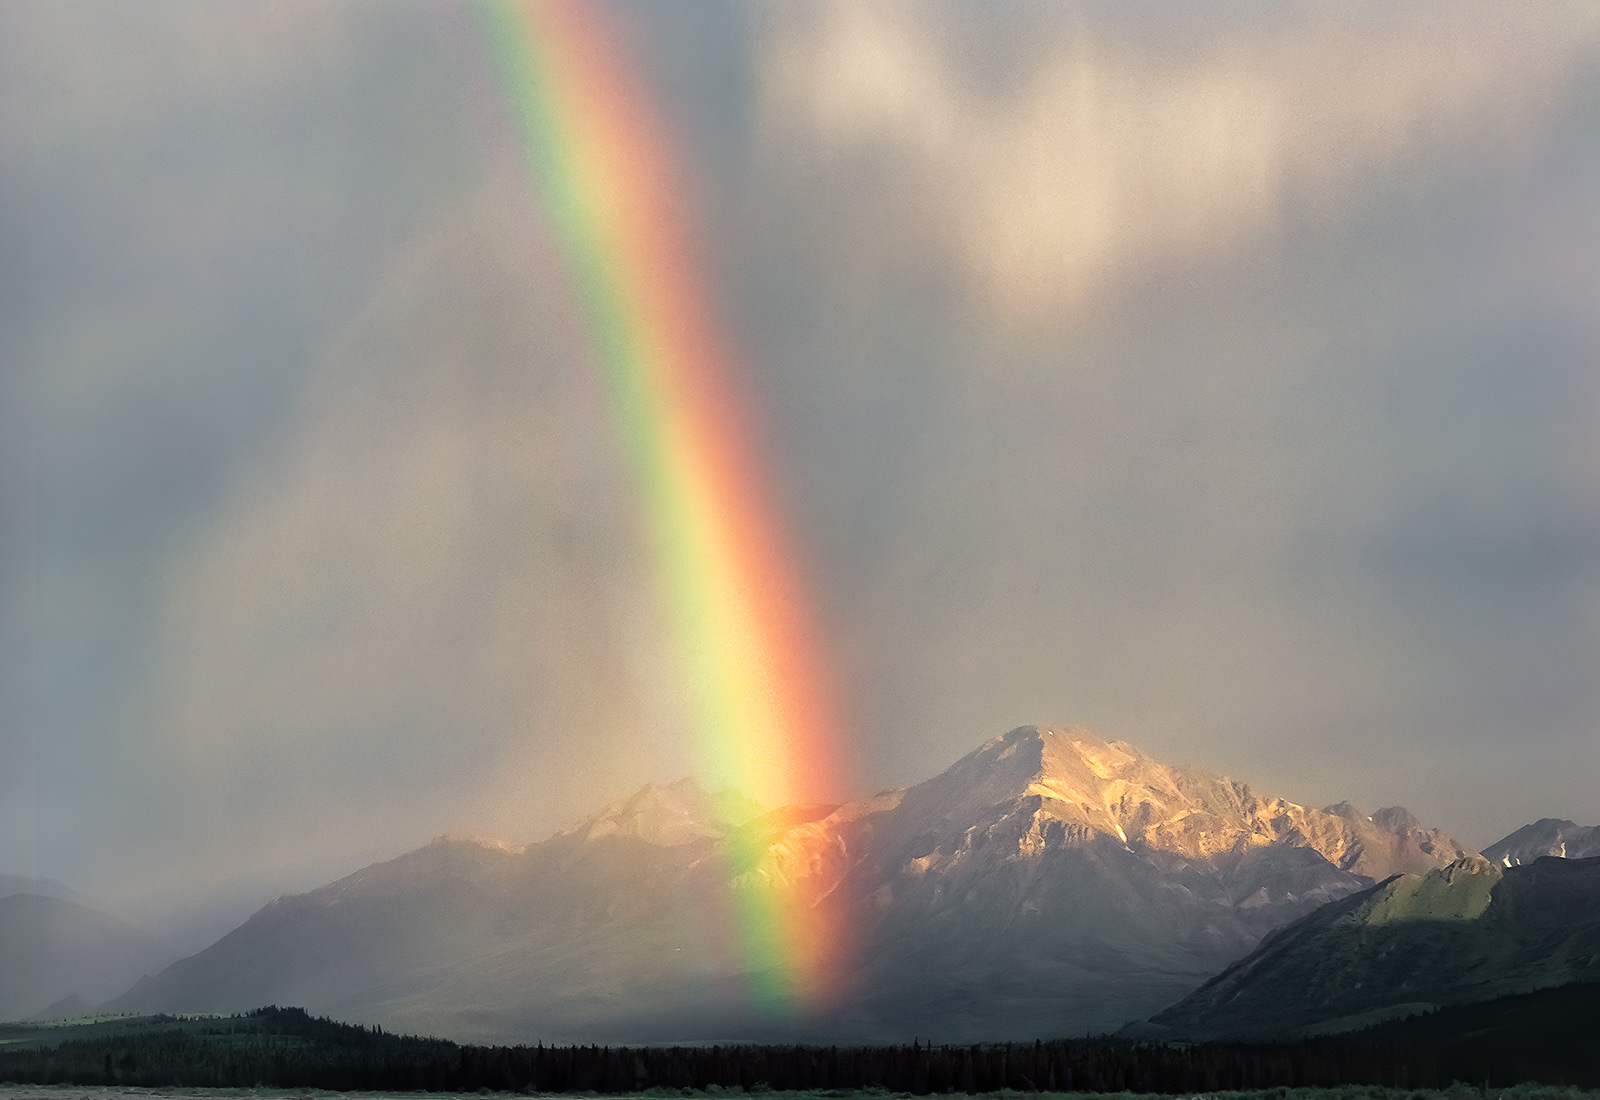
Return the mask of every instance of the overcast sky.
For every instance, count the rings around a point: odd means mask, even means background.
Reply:
[[[862,3],[641,2],[616,6],[616,26],[681,160],[711,302],[734,347],[838,685],[853,796],[924,780],[985,739],[1022,723],[1076,724],[1307,804],[1403,805],[1476,847],[1544,815],[1600,824],[1600,6],[1585,2]],[[694,770],[694,739],[661,704],[659,610],[626,457],[477,12],[443,3],[20,2],[0,10],[0,873],[45,874],[150,922],[169,910],[308,887],[449,832],[532,842],[641,785]]]

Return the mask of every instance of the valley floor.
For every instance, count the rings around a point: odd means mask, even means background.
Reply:
[[[1356,1085],[1334,1088],[1284,1088],[1237,1092],[1224,1091],[1190,1094],[1175,1098],[1167,1094],[1023,1092],[1009,1090],[974,1094],[974,1100],[1207,1100],[1600,1100],[1600,1091],[1529,1083],[1510,1087],[1482,1089],[1461,1084],[1448,1089],[1396,1089]],[[136,1088],[104,1086],[47,1086],[0,1083],[0,1100],[234,1100],[241,1097],[263,1100],[416,1100],[423,1095],[432,1100],[482,1100],[486,1096],[553,1096],[557,1094],[467,1093],[393,1093],[279,1089]],[[724,1100],[754,1096],[772,1100],[911,1100],[913,1094],[880,1090],[834,1090],[776,1093],[761,1088],[752,1092],[714,1087],[705,1091],[656,1089],[616,1096],[614,1100],[665,1100],[670,1097],[717,1098]]]

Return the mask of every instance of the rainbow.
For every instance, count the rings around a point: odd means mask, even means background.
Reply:
[[[659,591],[673,637],[701,771],[717,786],[733,786],[771,807],[820,800],[840,790],[837,729],[797,570],[776,513],[729,344],[714,320],[691,244],[695,236],[682,199],[685,184],[664,137],[669,131],[636,82],[597,3],[574,0],[483,0],[481,9],[508,96],[538,204],[554,227],[575,294],[583,309],[651,535]],[[804,1006],[815,997],[840,937],[816,906],[745,876],[735,899],[744,965],[758,1000],[766,1007]]]

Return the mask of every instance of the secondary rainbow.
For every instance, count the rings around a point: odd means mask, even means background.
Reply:
[[[597,3],[574,0],[484,0],[481,6],[538,201],[559,238],[576,296],[583,308],[652,536],[658,586],[671,627],[701,769],[714,784],[737,787],[770,806],[823,798],[839,789],[839,748],[824,666],[819,662],[799,577],[776,514],[733,356],[714,315],[695,256],[682,176],[665,136],[670,132],[641,89]],[[804,1005],[816,994],[842,930],[827,926],[822,910],[755,882],[737,891],[741,947],[759,1001],[771,1007]]]

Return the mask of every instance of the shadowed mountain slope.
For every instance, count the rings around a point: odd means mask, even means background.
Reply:
[[[1286,922],[1399,871],[1439,867],[1467,854],[1459,845],[1395,808],[1367,817],[1343,806],[1321,811],[1259,794],[1235,780],[1162,764],[1124,743],[1106,743],[1082,731],[1022,728],[992,740],[926,783],[840,806],[786,807],[764,813],[733,795],[710,796],[687,781],[644,790],[548,840],[517,852],[466,841],[441,841],[308,894],[276,901],[221,941],[119,997],[114,1008],[143,1011],[233,1011],[265,1003],[300,1003],[316,1013],[475,1040],[665,1041],[716,1038],[870,1041],[932,1035],[944,1040],[1044,1036],[1110,1029],[1172,1002]],[[820,983],[827,995],[806,1013],[772,1013],[748,995],[762,976],[740,952],[738,896],[770,906],[824,909],[850,947]]]

